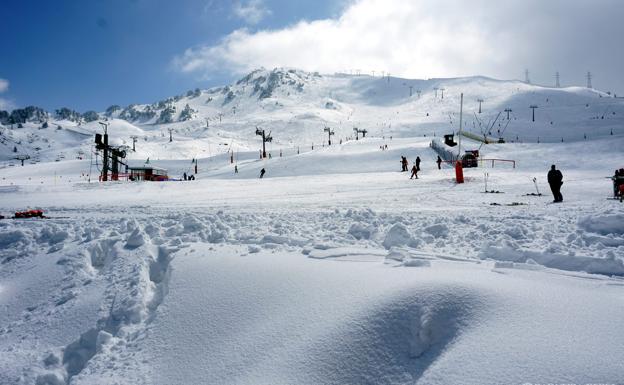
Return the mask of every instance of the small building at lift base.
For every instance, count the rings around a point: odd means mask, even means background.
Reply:
[[[168,179],[167,170],[161,168],[149,166],[144,166],[140,167],[129,167],[129,180],[134,181],[167,181]]]

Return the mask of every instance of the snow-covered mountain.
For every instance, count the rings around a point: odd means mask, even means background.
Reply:
[[[343,74],[325,75],[292,69],[279,68],[271,70],[255,70],[231,85],[206,90],[194,89],[184,94],[150,104],[135,104],[124,107],[113,105],[103,112],[79,114],[66,108],[50,113],[34,107],[0,115],[0,161],[8,161],[18,155],[27,155],[34,159],[51,160],[81,157],[90,152],[93,133],[103,131],[98,121],[107,121],[112,142],[131,146],[131,136],[139,137],[138,152],[130,155],[142,159],[147,157],[172,159],[191,158],[230,150],[243,151],[259,148],[259,138],[254,135],[256,126],[271,131],[274,140],[269,146],[275,151],[319,145],[328,140],[322,128],[329,127],[335,131],[335,140],[353,136],[355,127],[367,131],[369,136],[392,136],[397,137],[430,136],[456,132],[459,127],[460,94],[464,93],[463,128],[480,136],[501,137],[508,141],[533,142],[581,141],[590,138],[624,135],[624,100],[596,90],[576,87],[550,88],[526,84],[518,81],[503,81],[482,77],[418,80],[389,77],[356,76]],[[169,144],[169,129],[176,140]]]
[[[434,384],[617,383],[623,377],[624,335],[616,321],[624,317],[624,216],[621,203],[613,199],[612,171],[622,166],[624,100],[587,88],[554,89],[481,77],[420,80],[306,73],[294,69],[256,70],[230,86],[190,92],[155,104],[112,108],[95,115],[32,108],[1,116],[21,119],[0,127],[0,208],[0,238],[0,385],[119,384]],[[130,147],[136,137],[136,151],[128,151],[129,163],[154,165],[168,169],[169,182],[97,182],[101,161],[92,150],[94,133],[103,131],[100,122],[107,124],[111,143]],[[430,142],[459,129],[460,94],[464,93],[463,126],[471,135],[462,139],[462,149],[479,149],[483,159],[476,168],[463,169],[465,183],[457,184],[453,164],[438,164]],[[552,163],[562,170],[564,203],[552,203],[545,175]],[[400,156],[423,161],[417,179],[399,171]],[[269,158],[259,159],[260,140],[255,127],[270,131]],[[47,218],[10,219],[14,212],[32,209],[43,210]],[[504,137],[508,142],[482,144],[480,136]],[[353,128],[368,131],[367,138],[355,140]],[[29,155],[24,168],[12,157]],[[330,147],[325,127],[336,130]],[[197,180],[184,181],[183,172]]]

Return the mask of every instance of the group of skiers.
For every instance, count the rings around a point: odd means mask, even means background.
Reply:
[[[419,156],[417,156],[414,164],[411,170],[411,174],[410,179],[418,179],[417,173],[421,170],[420,168],[421,160]],[[400,162],[402,166],[402,172],[408,171],[408,161],[406,157],[405,156],[401,156],[401,160]],[[442,160],[440,156],[438,156],[436,162],[439,170],[440,169],[441,169]]]
[[[556,170],[556,165],[551,165],[551,168],[547,175],[547,179],[554,198],[554,203],[558,203],[563,201],[563,197],[561,193],[561,187],[563,184],[563,176],[560,170]],[[615,176],[613,177],[614,183],[614,195],[624,196],[624,168],[615,171]],[[418,155],[411,170],[411,174],[410,179],[418,179],[418,173],[420,169],[421,158]],[[408,161],[405,156],[401,156],[402,173],[408,171]],[[436,162],[438,166],[438,169],[441,169],[442,159],[438,155]]]
[[[183,179],[184,181],[188,181],[195,180],[195,176],[193,175],[188,175],[185,171],[183,174]]]
[[[563,184],[563,175],[560,170],[556,170],[556,165],[552,165],[547,175],[547,180],[554,198],[553,203],[558,203],[563,201],[563,197],[561,192],[561,188]],[[614,197],[619,197],[621,201],[624,197],[624,168],[620,168],[622,169],[616,170],[613,178]],[[420,170],[421,158],[417,156],[411,170],[411,174],[410,179],[418,179],[418,173]],[[409,162],[406,156],[401,156],[401,172],[407,172],[408,170]],[[440,156],[437,156],[436,163],[440,170],[443,162]],[[263,167],[260,172],[259,178],[263,178],[266,172],[266,171]],[[184,172],[184,180],[191,180],[195,178],[192,176],[187,178],[187,174]],[[235,165],[235,173],[238,173],[238,167]]]
[[[418,179],[418,175],[417,174],[420,170],[420,166],[421,160],[419,156],[418,155],[413,166],[411,169],[411,174],[410,179]],[[401,156],[401,161],[400,161],[402,168],[402,172],[404,172],[408,171],[408,167],[409,163],[406,157],[405,156]]]

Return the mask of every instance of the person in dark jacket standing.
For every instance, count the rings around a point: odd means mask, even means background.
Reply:
[[[437,159],[436,164],[437,162],[438,168],[439,169],[441,169],[441,166],[442,160],[440,156],[438,156]]]
[[[561,171],[556,169],[556,165],[552,165],[550,170],[547,175],[547,179],[554,197],[554,202],[562,202],[563,198],[560,190],[563,183],[563,177]]]
[[[401,156],[402,173],[408,171],[408,161],[406,157],[405,156]]]
[[[266,172],[264,168],[262,168],[260,172],[260,178],[264,178],[263,177]]]
[[[415,161],[415,164],[418,171],[420,171],[420,166],[421,160],[419,156],[418,155]]]

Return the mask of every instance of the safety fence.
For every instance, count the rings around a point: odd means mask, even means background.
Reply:
[[[505,163],[511,163],[514,169],[516,168],[516,161],[514,160],[503,159],[487,158],[479,158],[478,160],[480,167],[483,167],[489,165],[487,164],[491,164],[491,167],[494,168],[496,163],[496,162]]]

